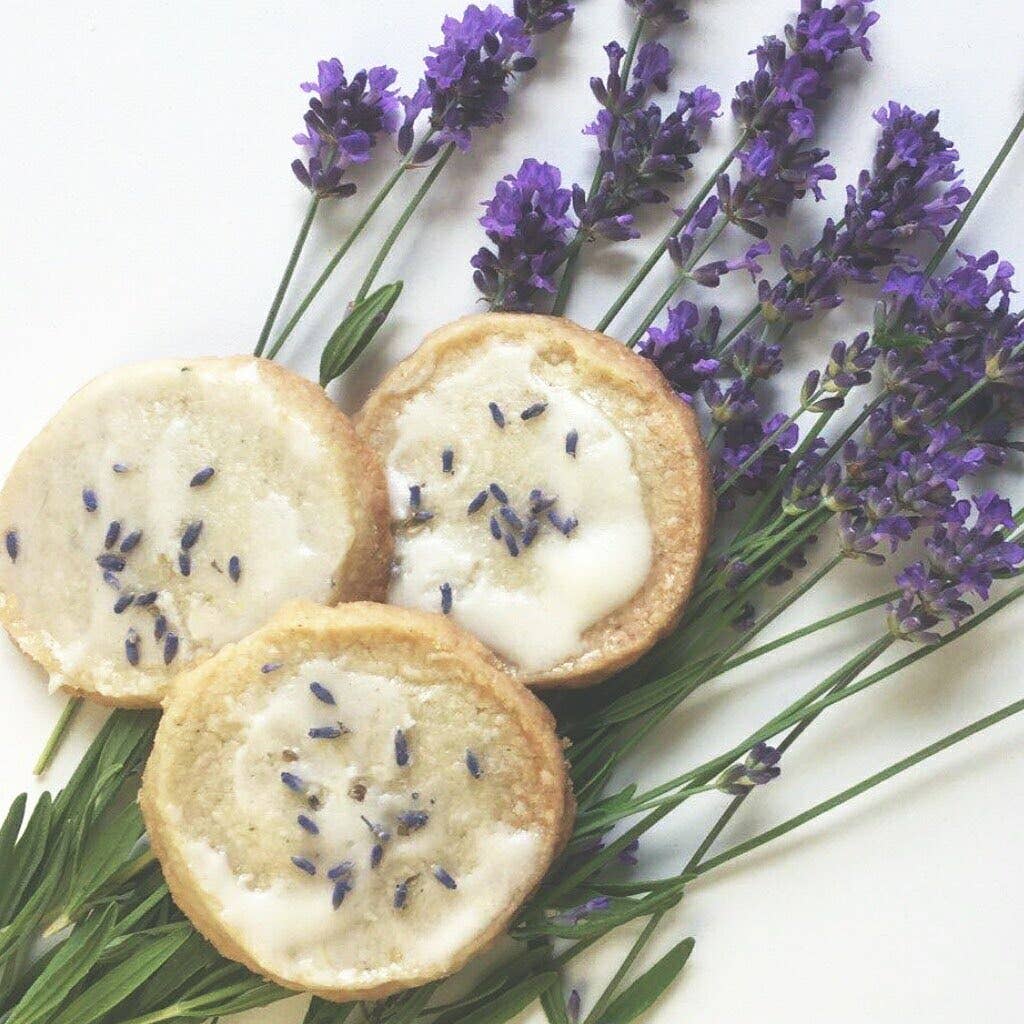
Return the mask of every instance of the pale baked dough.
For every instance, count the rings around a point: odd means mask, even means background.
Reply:
[[[692,409],[677,397],[654,366],[618,342],[559,318],[510,313],[467,317],[430,334],[417,350],[388,374],[355,419],[358,432],[378,452],[388,471],[396,560],[389,601],[444,612],[482,639],[522,683],[545,687],[576,687],[592,684],[630,664],[675,626],[685,605],[708,542],[713,503],[707,456]],[[552,520],[530,500],[535,488],[560,498]],[[538,524],[532,539],[525,532],[531,514]]]
[[[326,609],[300,601],[283,609],[267,626],[178,678],[169,696],[144,778],[140,801],[153,847],[176,903],[220,952],[279,984],[339,1001],[376,998],[449,975],[500,934],[563,847],[572,826],[574,806],[553,719],[542,702],[501,671],[478,641],[439,616],[363,602]]]
[[[18,645],[50,674],[51,685],[111,704],[142,707],[158,703],[170,678],[263,624],[285,601],[303,597],[325,603],[384,597],[390,554],[385,483],[378,461],[319,387],[272,363],[247,357],[153,361],[110,371],[76,393],[20,456],[0,493],[0,620]]]

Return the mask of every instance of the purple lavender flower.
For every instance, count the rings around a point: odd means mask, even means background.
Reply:
[[[757,415],[757,405],[747,384],[736,380],[729,388],[744,396],[745,404],[731,421],[717,420],[725,423],[722,448],[714,470],[716,487],[722,490],[726,481],[732,481],[719,498],[719,507],[725,511],[735,506],[735,493],[750,496],[762,492],[774,482],[789,459],[789,454],[798,441],[799,431],[794,423],[780,430],[786,419],[784,414],[779,413],[762,422]],[[755,454],[769,438],[773,439],[755,459]],[[706,384],[705,399],[712,393]]]
[[[677,0],[626,0],[626,3],[637,11],[638,16],[646,19],[652,23],[661,24],[681,23],[688,19],[689,15],[680,5]]]
[[[606,896],[599,896],[591,899],[585,903],[562,912],[557,917],[559,923],[574,925],[583,921],[593,914],[609,910],[612,901]]]
[[[994,579],[1010,576],[1024,560],[1024,547],[1005,538],[1016,528],[1009,503],[990,490],[972,499],[976,513],[974,522],[968,525],[971,512],[971,502],[958,501],[936,526],[926,544],[927,557],[904,568],[895,578],[902,595],[886,607],[889,630],[898,638],[925,643],[935,642],[941,637],[933,628],[945,621],[957,626],[972,614],[975,608],[965,599],[973,594],[987,601]]]
[[[717,307],[711,307],[701,326],[698,308],[691,302],[685,300],[668,310],[668,321],[664,328],[652,327],[637,346],[638,353],[653,362],[660,370],[680,397],[690,403],[706,381],[710,381],[719,369],[720,361],[712,357],[721,325],[721,316]]]
[[[294,141],[306,150],[306,162],[296,159],[291,166],[299,181],[319,196],[349,196],[357,189],[353,183],[341,181],[349,165],[368,162],[378,135],[395,133],[400,122],[400,102],[396,90],[391,88],[397,76],[393,69],[381,66],[359,71],[349,81],[340,60],[333,58],[318,63],[318,81],[302,83],[303,92],[314,93],[305,116],[306,132],[295,136]]]
[[[732,796],[745,796],[754,787],[765,784],[779,777],[781,770],[777,765],[782,755],[780,751],[760,741],[752,749],[742,763],[731,766],[721,773],[714,785],[721,791]]]
[[[523,23],[526,30],[531,35],[543,33],[571,20],[575,10],[574,5],[563,0],[514,0],[513,12]]]
[[[430,160],[444,144],[453,143],[464,152],[470,148],[472,129],[488,127],[502,120],[509,101],[506,87],[514,74],[532,69],[536,64],[531,37],[520,17],[508,15],[492,4],[482,9],[471,3],[466,9],[461,20],[446,16],[442,26],[443,40],[425,60],[425,73],[415,93],[405,101],[405,120],[398,137],[400,151],[407,152],[411,149],[415,122],[421,113],[428,111],[432,136],[415,154],[418,161]]]
[[[494,248],[482,247],[471,260],[475,284],[494,309],[532,311],[538,293],[555,291],[554,274],[565,258],[568,234],[576,226],[568,213],[572,193],[561,186],[561,176],[557,167],[528,158],[514,175],[507,175],[497,183],[494,197],[485,203],[485,213],[480,222]]]

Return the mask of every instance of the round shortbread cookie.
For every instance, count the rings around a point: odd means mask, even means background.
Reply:
[[[299,597],[326,603],[384,597],[391,552],[384,476],[376,458],[320,388],[275,364],[247,357],[152,361],[105,373],[74,395],[19,457],[0,494],[0,526],[6,550],[0,552],[0,620],[17,644],[49,673],[52,685],[111,704],[143,707],[159,703],[170,678],[262,625],[285,602]]]
[[[447,613],[491,648],[514,675],[529,686],[568,687],[591,685],[633,662],[678,623],[708,542],[713,500],[706,453],[693,411],[673,393],[656,368],[620,343],[556,317],[488,313],[463,319],[432,333],[414,353],[390,372],[356,417],[356,429],[379,454],[388,472],[396,561],[389,594],[391,603]]]
[[[377,998],[448,975],[500,934],[565,844],[575,812],[561,748],[551,715],[539,700],[499,669],[483,645],[439,616],[364,602],[325,609],[300,601],[283,609],[267,626],[178,679],[169,696],[144,778],[141,804],[154,850],[176,903],[224,955],[279,983],[339,1001]]]

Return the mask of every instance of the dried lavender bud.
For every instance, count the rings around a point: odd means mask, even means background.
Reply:
[[[327,877],[332,881],[336,881],[340,879],[351,875],[355,866],[354,862],[350,860],[346,860],[331,868],[327,873]]]
[[[441,605],[441,610],[443,614],[449,614],[452,609],[453,598],[451,585],[448,581],[440,585]]]
[[[370,855],[370,865],[371,869],[376,869],[380,864],[382,860],[384,852],[383,844],[377,843],[372,847]]]
[[[492,515],[490,518],[489,528],[491,533],[495,540],[501,540],[502,536],[502,532],[501,527],[496,517]]]
[[[319,827],[313,819],[304,814],[300,813],[297,817],[297,822],[300,827],[307,832],[313,835],[319,835],[320,831]]]
[[[432,870],[433,875],[438,882],[448,889],[453,890],[457,889],[457,884],[455,880],[448,871],[439,865],[435,865]]]
[[[572,429],[567,433],[565,441],[565,452],[575,459],[576,455],[578,442],[578,432],[576,429]]]
[[[121,553],[127,553],[134,549],[141,541],[143,534],[142,530],[136,530],[125,537],[120,546]]]
[[[155,603],[158,597],[158,591],[151,591],[135,597],[135,603],[137,607],[147,607]]]
[[[512,507],[508,505],[503,505],[499,510],[500,514],[512,528],[519,531],[523,531],[523,524],[521,519]]]
[[[98,499],[95,491],[89,488],[82,490],[82,499],[85,510],[91,513],[96,512],[99,506]]]
[[[208,466],[198,471],[191,479],[189,486],[193,488],[201,486],[207,483],[213,476],[215,472],[213,466]]]
[[[395,909],[403,909],[406,905],[408,897],[408,881],[404,881],[396,884],[393,900],[393,905]]]
[[[134,603],[135,599],[134,595],[128,594],[122,594],[116,601],[113,607],[114,614],[121,614]]]
[[[488,497],[488,490],[482,490],[473,498],[467,507],[467,515],[471,515],[481,509],[486,502]]]
[[[163,657],[165,665],[169,665],[173,661],[177,654],[179,649],[179,638],[174,632],[167,632],[164,640]]]
[[[125,641],[125,652],[128,662],[133,666],[137,666],[140,659],[140,639],[138,634],[134,628],[129,628]]]
[[[333,695],[328,689],[318,682],[311,682],[308,687],[315,697],[322,702],[329,705],[336,705],[336,701]]]
[[[416,509],[420,508],[422,496],[422,486],[418,484],[409,485],[409,503],[411,508]]]
[[[121,530],[121,522],[116,520],[109,523],[104,540],[104,547],[108,550],[112,548],[119,538]]]
[[[17,561],[19,550],[19,538],[18,533],[12,529],[6,532],[5,537],[5,545],[7,553],[12,563]]]
[[[402,728],[395,731],[394,741],[395,757],[397,765],[401,768],[407,766],[409,762],[409,751],[407,738]]]
[[[497,482],[492,482],[489,486],[490,493],[503,505],[507,505],[509,501],[508,495],[502,487]]]
[[[411,810],[400,813],[397,817],[399,824],[398,831],[399,835],[406,835],[419,830],[426,826],[429,820],[429,813],[421,810]]]
[[[429,521],[434,518],[435,513],[429,510],[420,508],[415,510],[415,511],[411,518],[414,523],[423,523]]]
[[[183,551],[178,554],[178,565],[180,573],[184,577],[190,576],[191,570],[191,557],[185,552]]]
[[[535,402],[529,406],[520,413],[520,418],[525,421],[535,418],[543,414],[547,407],[548,402]]]
[[[315,727],[308,729],[308,736],[312,739],[336,739],[342,736],[346,730],[339,724],[326,726]]]
[[[162,639],[166,632],[167,628],[167,620],[165,616],[161,614],[157,616],[154,622],[154,638],[158,641]]]
[[[122,474],[127,472],[131,469],[127,464],[121,463],[114,463],[111,468],[115,474]]]
[[[269,674],[278,671],[283,667],[283,663],[266,663],[261,666],[261,674]]]
[[[316,868],[312,861],[305,857],[291,856],[291,861],[299,870],[311,876],[316,875]]]
[[[182,535],[180,542],[181,548],[185,551],[190,550],[198,540],[203,528],[203,520],[196,520],[188,526]]]
[[[504,540],[508,551],[511,557],[518,557],[519,553],[519,546],[513,534],[509,533],[504,533]]]
[[[482,777],[483,771],[478,755],[471,750],[467,750],[465,757],[466,766],[470,774],[474,779],[478,779]]]
[[[504,415],[497,403],[492,401],[488,405],[491,416],[495,424],[500,428],[504,428],[506,423]]]
[[[285,771],[280,773],[281,782],[288,788],[293,791],[299,793],[303,793],[305,788],[303,780],[297,775],[290,772]]]
[[[346,896],[352,889],[352,885],[348,880],[343,878],[338,880],[333,887],[332,896],[332,907],[336,910],[340,907]]]
[[[538,520],[534,518],[530,518],[524,530],[521,538],[523,547],[527,548],[532,544],[536,537],[540,526]]]
[[[126,562],[124,558],[118,555],[112,554],[103,554],[96,558],[97,564],[103,569],[113,572],[121,572],[125,567]]]
[[[442,472],[446,474],[450,474],[453,473],[454,453],[451,448],[445,448],[442,452],[441,458]]]
[[[236,583],[239,581],[241,573],[241,563],[239,558],[237,555],[233,555],[229,558],[228,567],[228,574],[230,579]]]

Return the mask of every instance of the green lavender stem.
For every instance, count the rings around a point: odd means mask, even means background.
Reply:
[[[552,314],[559,316],[564,314],[582,250],[582,244],[586,236],[581,226],[571,242],[552,309]],[[636,52],[645,27],[646,17],[639,15],[620,68],[620,76],[623,83],[627,84]],[[598,160],[587,196],[588,200],[594,196],[600,184],[605,171],[605,161],[602,154]],[[609,151],[617,133],[621,119],[616,114],[612,120],[608,135],[608,147]]]
[[[441,173],[455,151],[455,144],[449,143],[442,151],[428,174],[390,231],[365,276],[356,295],[354,302],[358,303],[367,295],[380,269],[401,233]]]
[[[301,226],[276,292],[260,333],[254,353],[257,357],[262,355],[295,270],[299,258],[304,246],[319,207],[320,197],[314,193]]]
[[[82,705],[83,701],[81,697],[71,697],[67,701],[33,769],[33,773],[37,776],[44,774],[51,764],[62,744]]]

